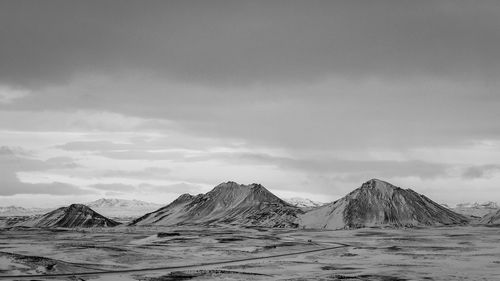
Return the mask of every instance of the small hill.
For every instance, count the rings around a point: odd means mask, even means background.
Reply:
[[[468,219],[464,216],[456,213],[436,203],[423,195],[421,195],[410,189],[402,189],[391,184],[377,179],[372,179],[342,198],[336,201],[310,211],[299,217],[299,224],[304,227],[311,228],[344,229],[378,226],[407,227],[428,225],[444,225],[463,224],[468,223]]]
[[[119,223],[105,217],[94,211],[85,205],[81,204],[73,204],[67,207],[62,207],[43,215],[31,218],[17,225],[21,226],[46,228],[61,227],[67,228],[86,227],[112,227],[118,225]]]
[[[130,225],[166,225],[199,224],[205,225],[212,224],[230,224],[275,227],[296,227],[294,222],[299,214],[304,213],[298,208],[290,205],[270,192],[260,184],[242,185],[232,182],[227,182],[219,185],[209,192],[205,194],[200,194],[195,196],[188,194],[184,194],[168,205],[154,212],[145,215],[133,221]]]
[[[500,210],[495,211],[497,212],[490,213],[481,218],[479,221],[480,224],[500,224]]]

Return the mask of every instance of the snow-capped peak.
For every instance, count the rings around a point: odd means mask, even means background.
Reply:
[[[315,201],[310,200],[310,199],[298,197],[291,197],[293,198],[288,198],[283,200],[293,206],[301,208],[314,208],[323,205],[323,203]]]

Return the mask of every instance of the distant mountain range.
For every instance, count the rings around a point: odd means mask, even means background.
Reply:
[[[469,216],[479,217],[483,217],[488,214],[493,213],[500,209],[500,208],[497,203],[493,202],[477,203],[478,202],[474,203],[465,203],[457,204],[454,208],[450,208],[454,211],[461,214]]]
[[[410,189],[402,189],[384,181],[372,179],[342,198],[336,201],[310,211],[300,216],[299,225],[310,228],[345,229],[375,226],[409,227],[418,226],[447,225],[466,224],[469,220],[464,216],[456,213],[436,203],[423,195],[421,195]]]
[[[16,206],[8,206],[4,207],[0,206],[0,216],[29,216],[46,213],[47,212],[54,209],[51,208],[27,208]]]
[[[151,212],[163,206],[164,205],[137,200],[132,200],[109,198],[103,198],[91,202],[85,203],[85,205],[106,216],[113,217],[137,217],[143,215],[144,213]],[[5,207],[0,207],[0,216],[30,216],[44,214],[57,208],[27,208],[16,206],[7,206]]]
[[[279,198],[273,194],[260,184],[242,185],[232,182],[227,182],[219,185],[209,192],[205,194],[200,194],[195,196],[188,194],[184,194],[168,205],[154,212],[145,215],[133,221],[130,225],[167,225],[200,224],[204,225],[213,224],[228,224],[247,225],[271,227],[291,227],[296,226],[295,222],[297,215],[303,213],[301,209],[291,205]]]
[[[101,199],[85,204],[74,204],[54,210],[25,208],[13,206],[0,207],[0,226],[5,227],[19,226],[30,227],[64,227],[68,228],[81,227],[112,227],[120,224],[109,217],[137,217],[127,225],[134,226],[208,225],[225,225],[271,227],[291,227],[337,229],[348,229],[366,227],[404,227],[450,225],[462,225],[470,222],[484,224],[500,224],[500,211],[497,204],[492,202],[459,204],[454,208],[445,207],[410,189],[402,189],[382,180],[372,179],[340,199],[330,203],[324,204],[301,198],[292,198],[284,201],[259,184],[244,185],[233,182],[221,183],[205,194],[191,195],[185,193],[166,206],[135,200],[111,199]],[[19,217],[8,217],[14,213]],[[481,211],[485,213],[480,220]],[[119,221],[130,221],[126,218]],[[472,213],[476,218],[471,217]]]
[[[164,205],[154,203],[137,200],[132,200],[109,198],[103,198],[92,202],[87,203],[86,205],[96,211],[106,216],[111,217],[137,217],[141,216],[146,213],[151,212],[158,209]]]
[[[292,197],[294,198],[287,198],[283,199],[283,200],[291,205],[302,209],[303,210],[309,210],[323,205],[325,203],[321,203],[316,201],[309,200],[311,199],[296,197]]]

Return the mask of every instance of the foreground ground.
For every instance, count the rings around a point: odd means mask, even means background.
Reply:
[[[0,231],[0,279],[11,280],[233,280],[464,280],[500,280],[500,228],[490,227],[466,227],[415,229],[367,229],[336,231],[294,230],[238,228],[221,227],[207,228],[184,227],[180,228],[142,228],[118,227],[113,229],[71,230],[12,229]]]

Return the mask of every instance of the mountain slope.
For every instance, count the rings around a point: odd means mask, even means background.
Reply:
[[[161,205],[153,203],[136,200],[132,200],[109,198],[104,198],[84,204],[103,215],[110,217],[136,217],[145,213],[151,212],[161,207]]]
[[[495,211],[497,212],[490,213],[486,215],[479,220],[479,223],[484,224],[500,224],[500,210]]]
[[[133,221],[130,225],[165,225],[188,224],[228,224],[251,225],[273,227],[291,227],[296,226],[294,222],[298,214],[303,213],[300,209],[290,205],[273,194],[259,184],[241,185],[234,182],[227,182],[219,185],[209,192],[205,194],[200,194],[196,196],[184,194],[168,205]]]
[[[73,204],[67,207],[62,207],[46,214],[29,219],[19,224],[19,226],[36,227],[46,228],[59,227],[71,228],[80,227],[112,227],[118,225],[119,223],[103,216],[82,204]]]
[[[314,228],[343,229],[356,228],[374,226],[390,226],[399,227],[425,225],[438,225],[461,224],[467,223],[468,219],[464,216],[456,213],[409,189],[402,189],[380,180],[372,179],[339,200],[310,211],[299,217],[299,224],[305,227]]]

